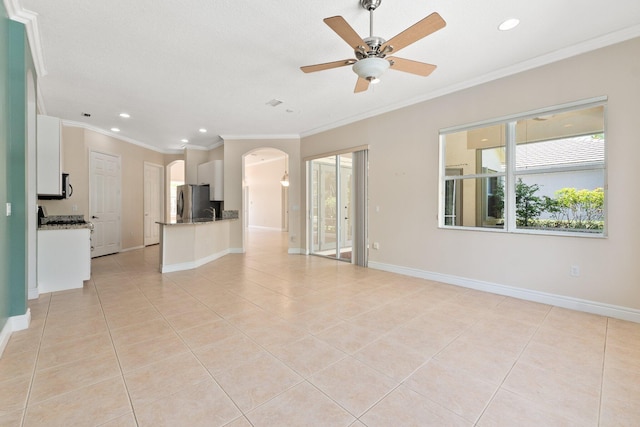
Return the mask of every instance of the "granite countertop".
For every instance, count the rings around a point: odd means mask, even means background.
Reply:
[[[196,218],[185,220],[177,220],[166,222],[158,221],[157,224],[164,225],[187,225],[208,224],[214,222],[219,222],[224,221],[235,220],[239,219],[239,210],[222,210],[222,218],[217,218],[215,219],[207,217],[208,218]]]
[[[193,218],[195,219],[183,220],[179,220],[167,222],[163,222],[159,221],[155,223],[162,225],[191,225],[208,224],[213,223],[224,222],[233,220],[237,220],[239,218],[224,218],[220,219],[204,218]]]
[[[45,224],[40,226],[37,230],[60,230],[83,229],[92,229],[94,224],[88,223],[82,224],[55,224],[51,225]]]
[[[82,229],[93,229],[93,224],[85,221],[84,216],[82,215],[54,215],[40,218],[39,230],[59,230]]]

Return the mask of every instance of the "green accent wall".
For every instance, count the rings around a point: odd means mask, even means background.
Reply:
[[[9,20],[3,4],[0,4],[0,330],[4,327],[9,316],[10,308],[10,293],[8,269],[8,222],[7,218],[4,214],[4,208],[7,201],[7,171],[8,131],[7,123],[9,119],[8,107],[9,103],[8,94],[9,81],[8,80],[8,60]]]
[[[27,128],[26,112],[27,108],[27,73],[29,69],[35,77],[35,71],[29,49],[24,25],[9,19],[4,5],[0,5],[0,166],[0,327],[4,327],[9,317],[25,314],[27,307],[27,197],[27,148],[26,140]],[[6,217],[6,202],[11,202],[12,214]]]

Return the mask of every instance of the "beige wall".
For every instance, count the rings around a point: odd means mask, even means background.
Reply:
[[[62,131],[64,162],[64,171],[69,173],[74,192],[71,198],[64,200],[39,201],[42,205],[46,206],[49,214],[57,215],[72,214],[81,214],[88,218],[89,212],[89,166],[90,152],[94,151],[121,157],[121,177],[122,181],[121,204],[121,232],[121,246],[123,250],[142,246],[144,241],[143,228],[143,193],[144,163],[148,162],[160,165],[165,165],[176,159],[180,159],[182,155],[167,155],[148,149],[90,130],[77,127],[63,126]]]
[[[637,217],[640,210],[640,169],[636,166],[640,153],[638,118],[640,114],[640,38],[555,63],[322,133],[302,138],[301,157],[309,156],[362,144],[370,144],[369,195],[369,241],[380,243],[380,249],[370,251],[370,259],[374,264],[404,267],[420,271],[508,286],[636,309],[640,309],[640,270],[636,265],[640,250],[640,222]],[[512,234],[476,231],[443,230],[438,228],[439,155],[437,138],[441,129],[604,95],[608,96],[607,151],[608,173],[608,238],[589,238]],[[580,265],[581,277],[571,277],[569,273],[572,265]],[[300,214],[303,228],[306,215]]]
[[[300,159],[300,139],[271,139],[231,140],[225,140],[224,157],[225,170],[224,177],[225,210],[239,210],[240,221],[234,221],[231,226],[231,248],[235,251],[244,251],[244,223],[243,200],[244,156],[259,148],[274,148],[285,152],[289,157],[289,176],[290,180],[289,195],[289,251],[298,252],[302,248],[300,214],[304,207],[301,203],[300,195],[302,191],[300,163],[292,159]]]
[[[198,184],[197,170],[197,166],[201,164],[209,161],[209,152],[204,150],[196,149],[191,149],[187,148],[184,155],[185,165],[185,184]]]
[[[215,148],[208,151],[208,161],[220,160],[224,160],[224,144],[220,146]]]
[[[283,188],[280,182],[284,173],[286,165],[284,157],[276,160],[263,163],[259,163],[245,167],[245,183],[249,190],[248,222],[249,226],[262,227],[272,229],[282,230],[282,204]]]

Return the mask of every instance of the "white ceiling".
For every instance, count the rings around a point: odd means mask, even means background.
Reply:
[[[435,72],[427,78],[388,69],[381,82],[364,93],[353,94],[356,78],[349,66],[305,75],[298,67],[354,57],[352,49],[321,20],[341,14],[362,37],[368,36],[369,16],[357,0],[302,1],[298,0],[256,1],[232,0],[120,0],[98,1],[4,0],[11,16],[28,23],[39,71],[40,106],[48,114],[110,133],[109,128],[120,127],[119,137],[167,151],[181,149],[181,138],[188,138],[193,146],[210,147],[225,137],[280,137],[303,136],[397,108],[640,35],[640,0],[544,0],[530,1],[496,0],[485,2],[474,0],[384,0],[374,15],[374,34],[387,40],[436,10],[448,24],[445,28],[401,50],[397,56],[439,65]],[[510,32],[499,32],[496,27],[507,17],[519,17],[521,24]],[[275,108],[266,104],[273,98],[284,102]],[[127,111],[132,117],[124,120],[117,114]],[[205,134],[197,132],[202,126],[209,131]]]

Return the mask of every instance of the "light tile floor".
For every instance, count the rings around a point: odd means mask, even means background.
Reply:
[[[30,329],[13,334],[0,363],[0,426],[8,426],[406,426],[640,426],[640,325],[354,266],[334,260],[285,254],[286,234],[252,230],[247,255],[229,255],[196,270],[162,275],[157,272],[158,247],[152,247],[93,260],[93,279],[81,290],[47,294],[30,303],[33,319]]]

